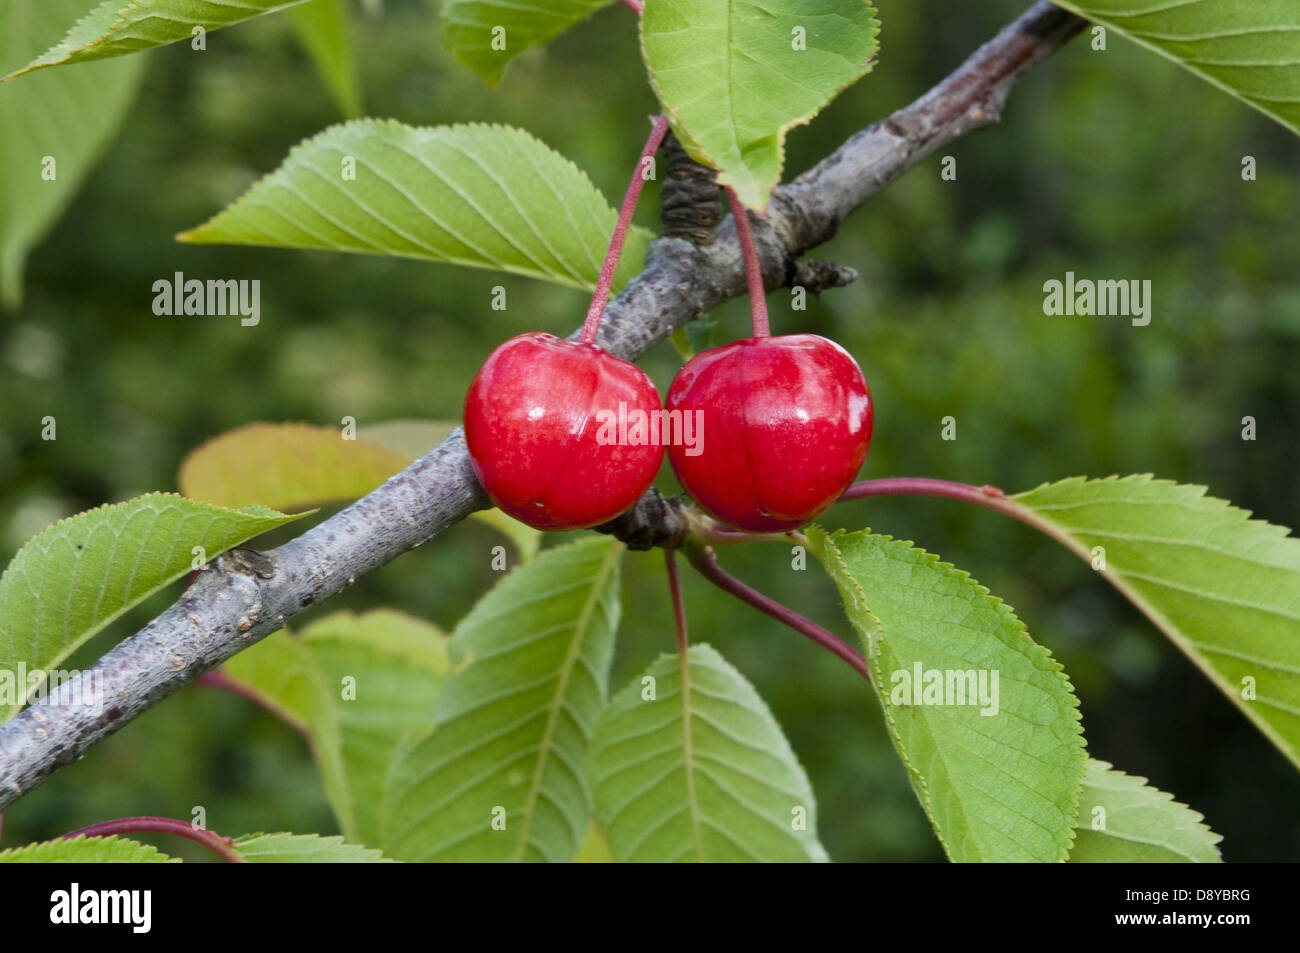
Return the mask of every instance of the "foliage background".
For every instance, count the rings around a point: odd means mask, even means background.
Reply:
[[[1019,490],[1069,475],[1143,472],[1199,484],[1274,523],[1298,525],[1300,313],[1300,145],[1286,131],[1165,61],[1112,36],[1104,53],[1079,38],[1017,86],[1001,126],[957,142],[958,181],[942,183],[936,156],[886,190],[815,254],[858,267],[862,280],[791,313],[782,292],[770,297],[775,331],[808,330],[838,339],[860,359],[877,401],[877,431],[863,476],[924,475]],[[206,219],[280,161],[291,146],[340,117],[282,16],[211,34],[204,54],[180,45],[150,53],[145,85],[125,127],[68,213],[30,258],[23,308],[0,319],[0,550],[4,559],[53,519],[153,489],[171,489],[183,454],[211,436],[251,421],[373,422],[402,417],[456,418],[473,370],[500,340],[529,329],[568,333],[585,311],[583,294],[494,273],[364,257],[174,244],[171,235]],[[843,505],[826,522],[905,536],[964,568],[1008,602],[1063,662],[1080,695],[1090,752],[1173,793],[1207,815],[1229,861],[1300,859],[1300,778],[1145,620],[1079,561],[1029,529],[952,501],[895,498]],[[387,0],[382,18],[356,16],[366,113],[421,125],[485,120],[522,126],[573,159],[614,202],[620,195],[655,104],[643,77],[631,16],[619,4],[515,63],[493,92],[442,48],[432,2]],[[188,818],[198,804],[219,833],[273,830],[336,832],[307,753],[292,730],[234,698],[194,686],[139,719],[4,814],[4,843],[11,846],[112,817],[153,813]],[[942,857],[880,724],[876,703],[847,667],[688,574],[685,589],[693,639],[713,643],[754,682],[784,726],[818,793],[822,837],[834,860],[936,860]],[[787,176],[808,167],[858,129],[916,98],[1024,6],[1014,1],[880,0],[881,52],[877,69],[789,139]],[[348,607],[395,606],[450,627],[491,583],[491,530],[469,520],[298,620]],[[672,645],[672,628],[659,555],[629,554],[615,688]],[[1152,322],[1042,315],[1042,282],[1072,270],[1080,277],[1150,278],[1156,303]],[[235,318],[154,317],[151,284],[180,271],[194,277],[262,279],[262,324],[244,329]],[[847,636],[833,587],[815,570],[793,572],[786,549],[766,544],[723,554],[733,572]],[[118,622],[70,661],[84,665],[176,598],[172,589]],[[736,301],[718,311],[720,340],[747,334],[747,307]],[[642,363],[665,390],[678,360],[662,343]],[[56,416],[59,440],[40,441],[40,418]],[[1240,180],[1242,156],[1258,158],[1258,182]],[[507,287],[508,311],[489,309],[491,287]],[[651,189],[637,219],[653,226],[658,212]],[[957,417],[958,440],[940,440],[940,418]],[[1240,440],[1242,416],[1257,418],[1258,440]],[[171,852],[197,858],[189,845],[158,841]]]

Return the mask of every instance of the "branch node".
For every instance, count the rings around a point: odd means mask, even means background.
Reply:
[[[794,263],[787,283],[788,287],[802,287],[812,294],[819,294],[824,290],[846,286],[859,278],[857,269],[826,260],[799,260]]]
[[[217,557],[217,568],[223,572],[235,572],[248,576],[254,576],[263,580],[269,580],[275,576],[275,563],[269,556],[261,552],[245,548],[235,548]]]
[[[665,498],[652,486],[632,508],[613,520],[595,528],[597,532],[611,535],[624,542],[631,550],[644,551],[657,547],[672,549],[680,547],[686,540],[690,527],[686,511],[686,500],[681,496]]]
[[[720,188],[716,182],[716,172],[691,158],[670,131],[661,146],[667,160],[664,183],[660,190],[661,216],[664,236],[684,238],[698,245],[705,245],[714,242],[713,229],[721,219]]]

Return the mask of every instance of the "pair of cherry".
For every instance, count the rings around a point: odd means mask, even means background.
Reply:
[[[668,393],[666,411],[697,414],[693,444],[672,442],[666,449],[679,482],[704,511],[735,528],[753,532],[775,532],[798,528],[828,508],[853,481],[869,447],[874,413],[867,383],[856,361],[839,345],[815,334],[746,338],[696,355],[678,373]],[[652,483],[662,463],[664,427],[645,427],[630,440],[624,427],[612,441],[610,419],[661,421],[659,395],[644,370],[589,343],[529,332],[505,342],[488,359],[469,388],[464,413],[465,435],[476,475],[495,505],[521,521],[547,531],[602,525],[630,508]]]

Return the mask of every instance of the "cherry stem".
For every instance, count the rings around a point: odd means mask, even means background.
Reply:
[[[1002,509],[1013,504],[996,502],[1007,500],[1007,495],[1002,489],[987,485],[982,487],[929,478],[887,478],[853,483],[839,498],[840,502],[876,496],[895,495],[932,495],[964,500],[997,509]]]
[[[686,618],[679,576],[674,551],[670,549],[664,551],[667,575],[671,597],[677,637],[677,646],[679,654],[684,657],[688,650],[688,638]]]
[[[623,0],[623,3],[638,16],[642,15],[644,7],[644,3],[639,0]]]
[[[793,629],[839,657],[870,682],[870,677],[865,659],[832,633],[780,603],[766,596],[725,572],[717,563],[715,554],[711,548],[692,548],[688,553],[688,558],[694,568],[715,585],[771,617]]]
[[[669,128],[669,122],[665,114],[655,118],[652,130],[639,158],[628,186],[618,218],[579,339],[582,343],[594,344],[608,299],[633,215],[645,182],[646,160],[657,152]]]
[[[727,187],[726,191],[732,212],[745,266],[751,307],[752,330],[754,338],[765,338],[770,336],[770,326],[765,297],[765,290],[760,262],[750,226],[747,211],[740,202],[733,189]]]
[[[988,485],[978,486],[927,478],[890,478],[859,482],[852,485],[839,497],[839,502],[878,496],[919,495],[935,496],[961,500],[991,509],[1013,518],[1043,533],[1086,560],[1092,559],[1088,549],[1029,508],[1011,499],[1002,489]]]
[[[61,839],[69,839],[81,836],[107,836],[149,833],[171,834],[187,838],[208,848],[229,862],[236,863],[247,862],[231,848],[234,839],[221,836],[202,828],[196,828],[184,821],[165,817],[145,816],[124,818],[95,824],[64,834]]]
[[[790,532],[759,533],[730,529],[712,520],[707,521],[701,520],[692,528],[689,540],[700,545],[713,546],[724,546],[748,544],[760,542],[787,541],[792,538]]]

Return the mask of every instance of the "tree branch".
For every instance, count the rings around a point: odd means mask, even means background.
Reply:
[[[173,606],[106,654],[80,678],[103,679],[102,707],[59,705],[57,696],[47,697],[0,727],[0,810],[142,712],[286,623],[289,618],[490,504],[473,474],[462,434],[458,429],[434,450],[343,511],[266,555],[270,571],[252,571],[246,559],[219,556]],[[842,220],[896,178],[953,139],[996,121],[1014,81],[1080,30],[1084,21],[1046,2],[1037,2],[922,98],[854,136],[821,163],[774,192],[765,223],[754,221],[765,286],[770,290],[788,284],[799,255],[833,237]],[[745,290],[745,277],[733,221],[728,217],[706,242],[685,239],[683,225],[651,242],[644,269],[607,308],[598,343],[621,358],[636,359],[673,330]],[[65,697],[95,697],[70,690]]]

